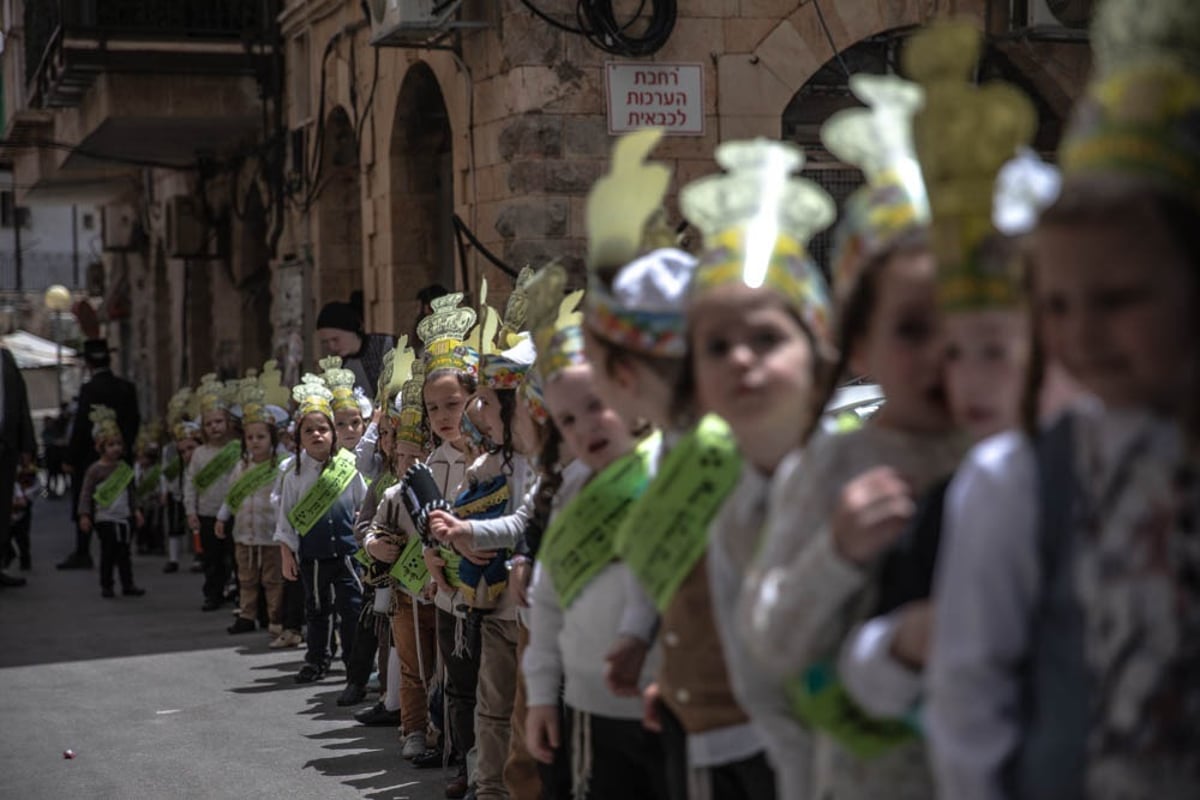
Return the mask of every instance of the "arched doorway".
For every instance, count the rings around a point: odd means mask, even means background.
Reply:
[[[325,119],[318,182],[315,269],[313,288],[314,307],[311,318],[315,321],[317,308],[333,300],[348,301],[355,292],[362,292],[364,280],[363,238],[361,191],[357,138],[347,112],[339,105]]]
[[[422,61],[409,68],[401,86],[390,142],[391,186],[392,275],[393,331],[410,332],[415,325],[416,293],[423,287],[436,282],[453,289],[455,260],[453,219],[454,210],[452,134],[445,102],[433,71]]]

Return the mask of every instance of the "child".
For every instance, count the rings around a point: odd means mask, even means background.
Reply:
[[[190,531],[199,534],[205,578],[203,586],[204,599],[202,611],[211,611],[221,608],[225,601],[225,588],[232,556],[231,542],[215,537],[216,516],[229,489],[234,468],[241,458],[241,443],[233,437],[232,422],[229,410],[233,385],[222,385],[214,375],[205,375],[196,391],[197,402],[201,413],[201,425],[204,443],[197,448],[188,466],[184,486],[184,504]]]
[[[1171,2],[1148,15],[1139,3],[1111,2],[1098,6],[1093,25],[1096,72],[1060,150],[1065,179],[1060,197],[1042,215],[1028,245],[1035,327],[1049,363],[1059,363],[1099,401],[1094,408],[1075,408],[1028,444],[1014,436],[984,444],[956,480],[951,502],[987,504],[991,514],[953,514],[943,572],[968,570],[978,578],[971,584],[946,577],[938,604],[958,602],[991,622],[949,654],[934,652],[930,723],[940,784],[947,792],[970,788],[978,797],[1192,797],[1200,790],[1200,766],[1193,709],[1200,691],[1195,650],[1197,613],[1195,519],[1196,314],[1200,311],[1200,255],[1195,175],[1200,162],[1193,135],[1200,89],[1194,58],[1200,6]],[[966,695],[979,704],[968,714],[950,712],[948,705]]]
[[[523,657],[528,697],[526,740],[533,757],[547,764],[566,754],[571,764],[572,797],[662,798],[664,784],[658,740],[641,726],[641,701],[636,697],[613,697],[605,683],[605,657],[617,635],[624,612],[628,568],[613,560],[615,536],[621,519],[647,484],[649,459],[658,445],[654,439],[637,449],[623,418],[597,398],[592,368],[583,357],[582,330],[574,324],[555,324],[551,315],[549,325],[538,330],[539,377],[552,424],[586,469],[577,480],[562,482],[554,498],[558,512],[553,514],[538,556],[531,590],[530,644]],[[560,684],[566,706],[565,725],[560,725]],[[550,266],[539,280],[553,280],[558,268]],[[531,299],[531,317],[538,318],[536,299]],[[573,743],[564,755],[559,743]]]
[[[14,546],[19,552],[19,567],[21,571],[28,571],[32,569],[30,536],[32,524],[32,515],[35,499],[40,496],[43,490],[36,467],[22,468],[18,470],[13,490],[13,508],[11,516],[11,527],[12,539],[8,553],[2,554],[6,569],[16,557],[13,552]]]
[[[94,406],[90,416],[93,427],[93,436],[100,458],[85,473],[80,493],[79,520],[81,530],[89,534],[94,526],[101,545],[100,578],[103,598],[113,598],[113,568],[117,569],[122,587],[122,594],[126,596],[143,596],[145,591],[134,584],[130,551],[135,526],[144,522],[133,491],[133,470],[122,458],[124,451],[123,438],[117,425],[115,411],[105,406]]]
[[[290,581],[302,580],[305,593],[307,623],[305,664],[295,678],[297,683],[312,683],[323,679],[330,663],[330,621],[334,610],[328,606],[331,588],[340,623],[340,635],[343,657],[349,659],[362,600],[362,586],[351,558],[357,547],[353,529],[354,516],[366,493],[365,483],[355,468],[353,455],[338,448],[331,404],[332,395],[318,376],[308,374],[292,391],[298,405],[297,418],[298,450],[294,469],[289,469],[282,481],[274,540],[280,543],[283,577]]]
[[[272,501],[272,495],[280,475],[277,447],[277,417],[273,409],[267,405],[265,392],[256,377],[244,380],[238,398],[241,407],[243,435],[242,446],[243,455],[231,478],[230,489],[217,515],[215,536],[223,541],[227,535],[226,526],[232,516],[240,607],[238,616],[227,631],[231,635],[254,631],[259,614],[260,587],[265,600],[269,632],[273,637],[282,634],[283,579],[279,548],[274,545],[273,537],[277,513]]]
[[[158,440],[160,436],[160,424],[150,422],[139,432],[135,444],[135,489],[147,523],[137,532],[138,554],[161,552],[163,546],[161,487],[162,458]]]

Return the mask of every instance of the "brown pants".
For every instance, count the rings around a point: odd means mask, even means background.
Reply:
[[[509,795],[505,785],[504,774],[510,748],[511,727],[517,680],[517,621],[488,616],[484,618],[481,628],[481,657],[477,696],[476,719],[476,744],[478,755],[475,778],[477,800],[505,800]]]
[[[402,734],[428,731],[428,687],[434,679],[437,664],[436,608],[431,604],[415,603],[410,596],[395,589],[396,603],[392,619],[392,636],[401,666],[400,703]],[[414,620],[414,605],[417,610]]]
[[[527,748],[525,738],[525,719],[527,711],[526,689],[521,664],[530,639],[530,630],[518,622],[516,694],[514,698],[509,753],[504,769],[504,782],[512,800],[538,800],[542,795],[542,783],[537,763]]]
[[[281,624],[283,620],[283,605],[284,583],[282,575],[282,559],[278,545],[246,545],[238,543],[235,547],[235,557],[239,585],[240,617],[252,621],[257,620],[260,585],[265,595],[269,624]]]

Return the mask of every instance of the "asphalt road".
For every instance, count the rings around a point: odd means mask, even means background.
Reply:
[[[33,570],[24,589],[0,589],[0,798],[244,798],[271,795],[289,800],[355,798],[430,800],[444,796],[441,772],[415,771],[400,756],[397,730],[363,727],[334,702],[341,689],[340,670],[318,685],[298,686],[292,681],[303,660],[300,650],[270,651],[266,632],[229,636],[224,629],[233,619],[229,611],[201,613],[201,576],[186,571],[164,576],[162,556],[134,556],[134,579],[149,592],[140,598],[101,599],[97,571],[57,571],[53,566],[71,549],[73,538],[65,501],[46,500],[36,505],[33,536]]]

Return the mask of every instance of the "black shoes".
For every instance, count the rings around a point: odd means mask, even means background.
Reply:
[[[166,564],[162,570],[164,574],[169,574],[174,573],[179,571],[179,566],[178,562],[171,561]]]
[[[307,684],[314,683],[321,680],[326,675],[326,668],[315,664],[306,663],[294,679],[297,684]]]
[[[27,582],[25,578],[8,574],[0,570],[0,587],[13,588],[21,587],[25,586]]]
[[[417,769],[426,769],[441,768],[443,765],[444,754],[441,748],[429,748],[422,754],[410,759],[410,763]],[[450,755],[449,760],[445,762],[447,766],[454,766],[458,761],[458,757],[457,752],[452,751]]]
[[[55,566],[60,570],[89,569],[93,568],[93,560],[89,557],[80,559],[77,555],[73,554]]]
[[[256,631],[256,625],[254,621],[243,618],[239,616],[226,630],[230,635]]]
[[[125,596],[136,597],[144,596],[146,594],[146,590],[136,586],[130,586],[122,590],[122,594]]]
[[[359,685],[348,683],[343,690],[337,699],[336,704],[341,707],[357,705],[363,702],[366,696],[366,691],[365,687]]]
[[[372,726],[400,726],[401,716],[399,709],[390,712],[381,701],[372,706],[355,713],[354,718],[361,724]]]

